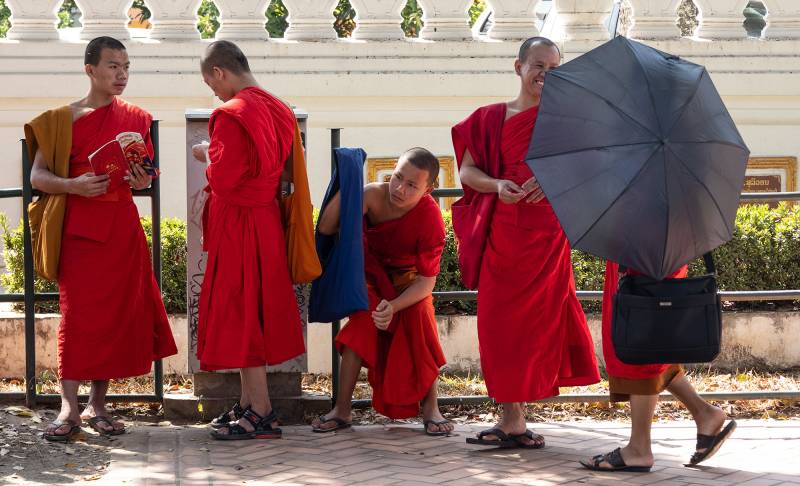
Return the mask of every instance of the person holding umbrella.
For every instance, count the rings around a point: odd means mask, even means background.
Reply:
[[[615,307],[624,301],[613,299],[618,290],[620,271],[616,262],[655,285],[670,277],[674,289],[687,274],[687,263],[704,254],[709,275],[714,273],[710,251],[731,239],[749,152],[722,100],[704,67],[619,36],[549,73],[542,97],[537,127],[525,159],[552,206],[573,248],[580,249],[608,260],[603,301],[603,348],[612,401],[631,400],[632,427],[630,442],[624,447],[580,462],[589,470],[648,472],[654,464],[649,431],[660,391],[668,390],[688,408],[697,425],[697,447],[689,462],[696,465],[712,456],[736,427],[723,411],[701,399],[684,375],[681,367],[676,358],[654,359],[669,355],[666,340],[646,350],[647,359],[622,361],[624,348],[618,350],[612,340],[612,319]],[[659,329],[664,336],[689,338],[692,331],[706,323],[682,320],[679,310]],[[651,324],[639,318],[639,330]],[[671,298],[659,304],[672,306]]]
[[[478,329],[482,370],[489,395],[502,405],[502,417],[496,426],[480,432],[477,437],[467,439],[467,443],[507,448],[542,448],[545,444],[544,438],[527,429],[523,403],[557,395],[561,386],[589,385],[600,380],[592,341],[581,306],[576,296],[568,241],[549,203],[524,160],[537,119],[545,74],[560,64],[560,50],[550,39],[534,36],[521,45],[514,67],[520,82],[519,94],[513,101],[481,107],[451,130],[465,196],[453,206],[453,224],[457,239],[462,276],[467,286],[478,289]]]

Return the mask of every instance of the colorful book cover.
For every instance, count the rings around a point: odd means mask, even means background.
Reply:
[[[122,132],[90,155],[89,160],[95,175],[106,174],[110,177],[110,187],[115,187],[123,182],[130,163],[139,164],[147,174],[156,177],[159,172],[155,169],[142,136],[136,132]]]

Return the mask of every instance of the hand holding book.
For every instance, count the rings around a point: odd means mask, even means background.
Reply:
[[[109,190],[128,180],[134,188],[140,189],[149,186],[149,178],[158,176],[158,171],[154,166],[148,152],[147,147],[141,135],[135,132],[122,132],[90,155],[89,160],[96,175],[108,174],[109,178]]]

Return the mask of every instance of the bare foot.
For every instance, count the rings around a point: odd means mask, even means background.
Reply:
[[[454,430],[454,426],[452,422],[444,418],[437,406],[436,408],[429,412],[423,411],[423,421],[425,425],[427,433],[434,434],[440,433],[449,434]]]
[[[314,419],[311,424],[313,429],[324,430],[331,430],[342,427],[342,422],[349,424],[352,424],[352,412],[344,413],[339,411],[338,407],[334,407],[328,414]]]
[[[523,416],[516,419],[510,419],[504,414],[500,421],[495,427],[507,434],[517,436],[513,439],[521,445],[532,447],[543,447],[545,443],[545,439],[542,435],[533,433],[533,438],[525,436],[527,428],[527,424]],[[492,435],[486,435],[483,439],[490,440],[499,440],[499,437]]]
[[[74,426],[82,426],[81,416],[72,413],[68,410],[62,410],[53,422],[47,426],[44,432],[45,438],[50,437],[50,439],[64,437],[68,436],[74,433]]]
[[[629,445],[619,450],[625,465],[631,467],[652,467],[654,463],[654,458],[651,451],[637,451]],[[603,460],[597,464],[600,469],[614,470],[615,468],[605,460]],[[594,464],[594,457],[582,462],[583,463],[590,464]]]
[[[244,416],[235,422],[240,426],[247,432],[251,432],[255,430],[255,425],[249,420]],[[217,429],[216,434],[219,435],[231,435],[231,426],[224,426]],[[268,411],[264,413],[259,413],[251,408],[251,411],[257,414],[261,417],[266,418],[272,413],[272,410]],[[276,429],[280,426],[277,420],[270,423],[270,428]]]
[[[697,431],[699,434],[710,435],[712,436],[718,434],[721,430],[727,418],[727,414],[720,408],[709,404],[698,416],[694,418],[697,427]]]
[[[80,419],[88,421],[96,417],[109,417],[105,404],[96,404],[88,403],[86,407],[80,416]],[[106,432],[107,433],[125,431],[125,426],[122,422],[112,420],[108,418],[108,421],[104,420],[96,421],[93,427],[100,433]]]

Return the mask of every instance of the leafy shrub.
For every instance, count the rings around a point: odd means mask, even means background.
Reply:
[[[186,223],[178,218],[162,219],[161,225],[162,263],[162,296],[168,313],[186,313]],[[0,214],[0,227],[2,231],[3,253],[6,269],[0,280],[7,293],[24,293],[23,245],[23,229],[22,222],[14,229],[9,228],[6,215]],[[44,280],[36,277],[34,285],[37,292],[58,292],[57,282]],[[59,312],[58,302],[42,302],[35,305],[36,312],[45,313]],[[151,247],[152,233],[152,223],[150,218],[142,218],[142,223],[149,246]],[[14,306],[16,310],[23,311],[25,307],[21,303]]]

